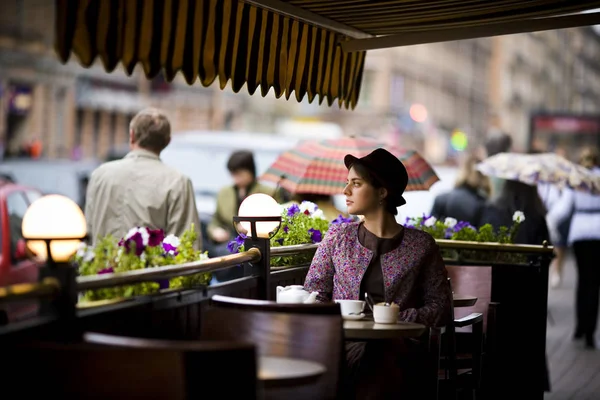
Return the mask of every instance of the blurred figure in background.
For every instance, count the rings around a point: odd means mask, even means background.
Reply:
[[[470,154],[462,160],[455,186],[451,191],[437,196],[434,201],[431,213],[436,219],[441,220],[448,217],[461,221],[469,222],[472,226],[479,226],[482,212],[490,193],[490,186],[489,179],[476,169],[476,165],[480,161],[474,154]]]
[[[597,252],[600,247],[600,195],[593,195],[586,192],[576,191],[566,188],[557,203],[551,211],[551,216],[559,223],[567,220],[571,217],[567,242],[572,245],[575,255],[578,274],[576,292],[576,323],[574,335],[574,339],[585,339],[585,347],[591,349],[596,348],[595,336],[599,307],[600,285],[600,267],[597,256]],[[581,155],[580,164],[585,167],[592,170],[595,174],[600,175],[600,162],[598,151],[594,149],[585,149]]]
[[[525,219],[521,224],[514,242],[520,244],[541,245],[545,239],[549,242],[549,233],[546,221],[546,210],[537,190],[537,186],[532,186],[518,181],[510,180],[506,180],[502,186],[502,189],[498,196],[486,205],[482,213],[480,226],[489,223],[495,228],[503,226],[510,227],[513,223],[513,216],[516,211],[520,211],[524,213]]]
[[[551,211],[557,203],[562,193],[560,189],[555,184],[543,183],[539,182],[537,186],[539,195],[543,202],[545,207],[548,212],[546,215],[546,219],[552,244],[553,244],[555,256],[551,263],[549,279],[551,288],[556,288],[560,285],[562,278],[562,274],[566,253],[568,249],[567,240],[571,216],[566,220],[558,224],[551,215]],[[539,154],[543,151],[531,150],[529,154]]]
[[[512,152],[512,137],[506,133],[499,131],[495,131],[488,135],[485,144],[485,149],[486,157],[490,157],[500,153],[508,152]],[[491,198],[498,196],[501,192],[504,179],[494,177],[490,177],[491,193]]]
[[[165,233],[180,236],[193,225],[197,236],[195,247],[200,250],[202,241],[200,223],[196,206],[194,192],[190,179],[176,170],[164,164],[160,159],[161,152],[167,147],[171,140],[171,128],[169,120],[161,110],[149,108],[139,112],[131,121],[129,138],[131,151],[121,160],[104,163],[93,172],[87,185],[85,211],[91,243],[95,245],[98,239],[110,234],[116,238],[121,238],[133,227],[147,227],[164,229]]]
[[[213,250],[213,254],[208,254],[212,257],[230,254],[227,248],[228,242],[232,240],[238,235],[233,224],[233,217],[237,215],[239,207],[243,200],[250,195],[257,193],[263,193],[274,197],[279,201],[275,188],[263,185],[257,182],[256,177],[256,168],[253,154],[250,151],[242,150],[232,153],[227,163],[227,167],[233,181],[233,185],[228,185],[220,190],[217,197],[217,207],[214,216],[207,229],[209,238],[217,244]]]

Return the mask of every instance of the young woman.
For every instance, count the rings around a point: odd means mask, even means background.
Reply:
[[[569,232],[567,243],[572,245],[575,254],[577,271],[575,329],[573,339],[577,340],[584,339],[586,349],[597,349],[596,334],[598,320],[600,289],[600,266],[598,262],[597,254],[600,243],[600,195],[594,195],[585,192],[566,189],[552,211],[553,216],[559,223],[570,220]],[[596,175],[600,176],[600,157],[596,149],[585,149],[580,159],[580,165],[592,170]]]
[[[347,185],[344,190],[349,213],[353,215],[364,215],[363,221],[332,226],[317,250],[304,285],[307,290],[319,292],[318,301],[325,302],[340,299],[364,299],[365,292],[376,302],[392,302],[399,305],[399,320],[420,323],[430,326],[444,325],[449,315],[451,295],[444,263],[435,240],[428,234],[419,230],[405,228],[396,222],[397,207],[406,203],[402,196],[408,181],[408,175],[404,165],[394,156],[382,148],[360,159],[348,154],[344,161],[349,171]],[[347,354],[350,377],[346,386],[349,391],[357,393],[357,398],[363,398],[362,391],[369,394],[368,398],[388,398],[402,392],[398,383],[407,370],[397,366],[402,365],[402,357],[409,349],[399,341],[395,343],[371,343],[353,342],[347,344]]]

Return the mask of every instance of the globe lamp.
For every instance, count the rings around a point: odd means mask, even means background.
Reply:
[[[256,223],[256,237],[268,238],[276,232],[281,222],[281,208],[277,201],[270,196],[261,193],[248,196],[240,205],[237,218],[242,228],[248,232],[246,236],[252,236],[252,231],[251,224]]]
[[[78,205],[67,197],[59,195],[47,195],[36,200],[28,208],[22,220],[22,231],[23,237],[27,242],[27,248],[42,260],[47,260],[51,263],[67,262],[76,251],[81,241],[86,237],[87,229],[85,217]]]

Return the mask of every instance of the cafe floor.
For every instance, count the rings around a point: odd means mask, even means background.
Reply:
[[[547,351],[551,376],[552,392],[546,394],[545,400],[600,400],[600,349],[595,351],[585,350],[582,343],[571,341],[574,327],[574,291],[576,279],[576,269],[574,257],[570,256],[566,262],[562,285],[557,289],[551,289],[549,293],[549,308],[550,316],[548,320],[547,335]],[[597,339],[600,339],[600,332],[597,332]]]

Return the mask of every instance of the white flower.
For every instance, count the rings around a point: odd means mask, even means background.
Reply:
[[[454,228],[454,227],[458,222],[455,218],[447,217],[444,222],[444,225],[449,228]]]
[[[209,259],[208,252],[204,252],[200,254],[199,260],[204,260]]]
[[[82,242],[79,245],[76,253],[76,257],[81,258],[85,257],[86,254],[88,250],[88,247],[86,243]]]
[[[141,252],[140,259],[141,261],[145,261],[147,257],[145,252],[143,252],[142,254]]]
[[[312,215],[318,208],[318,207],[315,203],[308,201],[304,201],[300,204],[299,208],[301,213],[305,213],[305,211],[307,211]]]
[[[170,234],[164,238],[163,243],[168,244],[174,247],[179,247],[180,243],[180,239],[176,236],[172,234]]]
[[[327,219],[324,214],[324,213],[321,209],[317,209],[312,215],[312,218],[316,219],[320,219],[325,220]]]
[[[430,227],[434,226],[437,221],[437,219],[433,216],[425,220],[424,224],[426,227]]]
[[[525,216],[523,212],[521,211],[515,211],[512,218],[514,222],[519,223],[523,223],[521,222],[525,221]]]
[[[83,261],[86,262],[90,262],[95,258],[95,254],[94,250],[90,248],[91,249],[88,249],[83,257]]]

